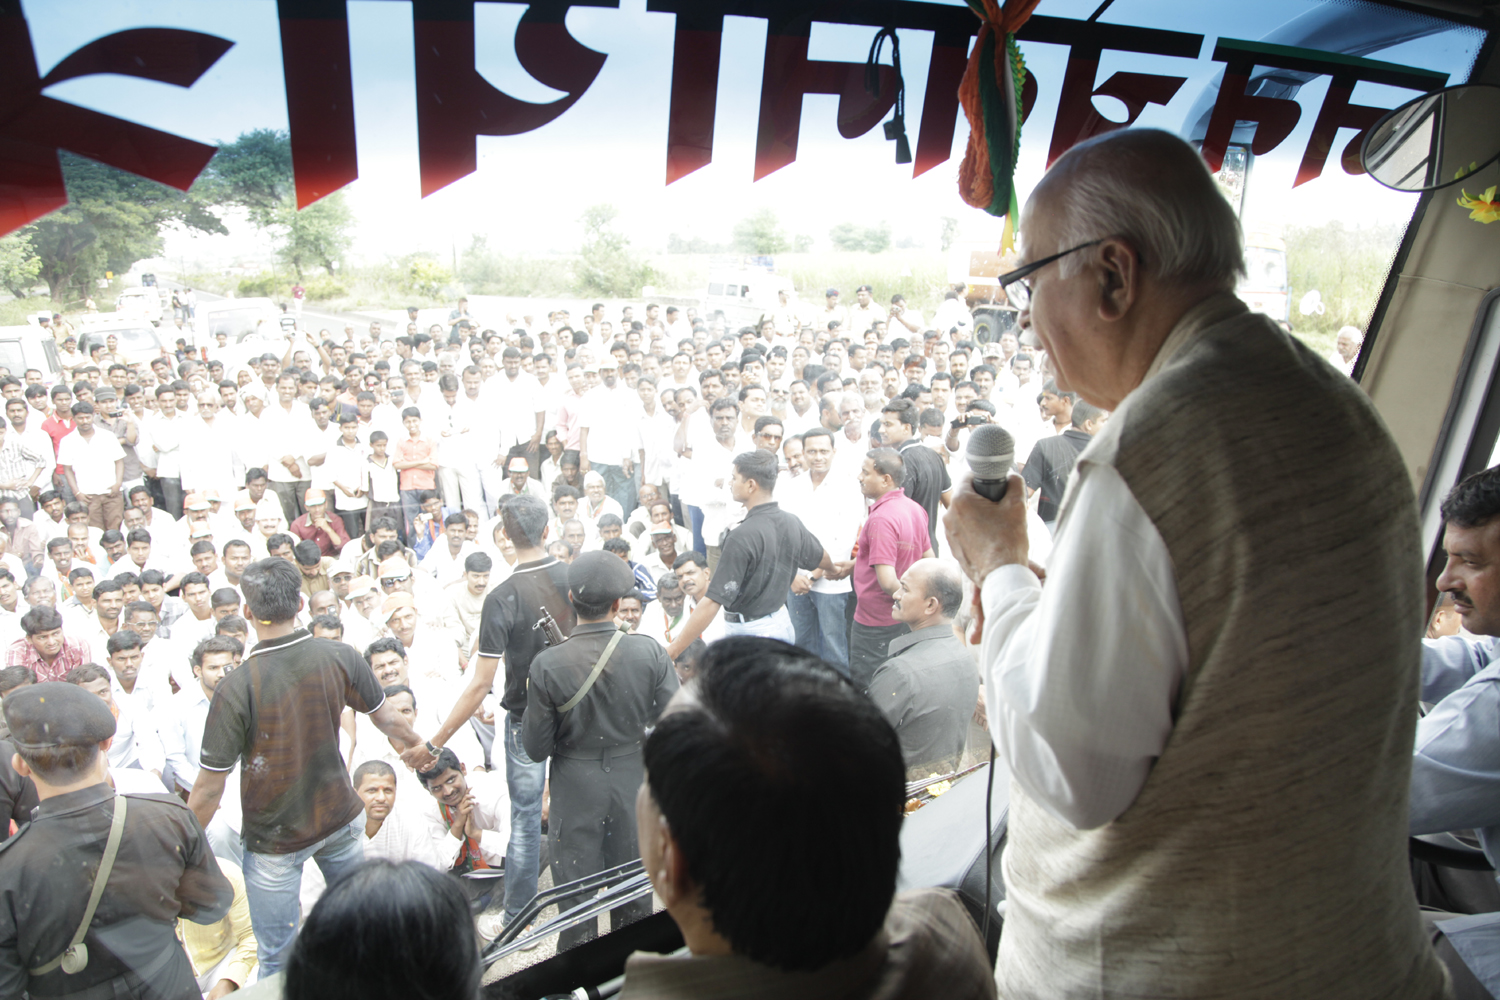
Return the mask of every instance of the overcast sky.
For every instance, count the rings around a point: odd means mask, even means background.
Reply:
[[[733,222],[763,205],[777,210],[789,234],[806,233],[826,248],[828,228],[840,222],[891,223],[897,240],[907,236],[935,246],[943,215],[957,217],[966,237],[992,239],[999,223],[957,199],[955,177],[968,131],[960,115],[951,159],[918,179],[894,161],[893,147],[877,128],[859,139],[843,140],[835,128],[836,96],[805,98],[797,163],[752,184],[765,21],[731,17],[724,33],[713,164],[668,187],[664,181],[674,18],[645,11],[645,0],[620,0],[620,10],[574,8],[566,26],[578,41],[609,56],[596,82],[576,105],[551,124],[522,136],[479,139],[479,171],[423,200],[419,195],[410,3],[395,0],[350,0],[360,179],[345,190],[358,218],[357,253],[370,257],[427,249],[446,255],[481,231],[497,249],[565,252],[579,244],[578,215],[590,203],[613,202],[636,245],[662,249],[670,232],[725,241]],[[42,73],[76,47],[110,32],[141,26],[171,26],[209,32],[235,41],[234,47],[191,90],[123,77],[97,77],[56,85],[48,95],[210,143],[256,128],[287,127],[275,0],[23,0]],[[1327,86],[1323,77],[1301,88],[1302,121],[1277,151],[1257,161],[1246,209],[1247,229],[1344,219],[1347,224],[1405,222],[1416,199],[1343,174],[1336,155],[1353,131],[1341,131],[1323,177],[1294,190],[1290,185]],[[1117,0],[1100,20],[1206,34],[1197,61],[1105,52],[1097,81],[1119,71],[1175,72],[1189,79],[1167,107],[1150,106],[1138,123],[1182,131],[1188,110],[1221,67],[1208,59],[1217,36],[1256,39],[1317,4],[1304,0],[1259,0],[1252,4],[1174,0]],[[493,84],[520,100],[546,102],[558,95],[526,74],[516,62],[512,37],[525,4],[478,3],[478,68]],[[1023,198],[1040,176],[1067,55],[1062,46],[1028,43],[1022,47],[1041,93],[1025,133],[1018,185]],[[1370,54],[1374,59],[1465,76],[1480,39],[1477,33],[1453,30]],[[931,35],[901,32],[910,137],[918,137]],[[814,24],[810,58],[863,62],[874,31],[864,27]],[[173,238],[168,255],[232,254],[255,245],[253,238]],[[1043,0],[1037,13],[1083,18],[1098,0]],[[1411,94],[1360,83],[1355,102],[1392,107]]]

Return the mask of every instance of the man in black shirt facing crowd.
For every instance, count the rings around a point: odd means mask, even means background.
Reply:
[[[504,656],[506,672],[501,706],[506,713],[504,735],[507,781],[511,807],[511,835],[506,852],[505,907],[507,923],[536,895],[539,867],[540,831],[545,765],[530,758],[522,744],[521,731],[532,659],[548,645],[543,630],[535,627],[547,610],[565,636],[571,635],[576,619],[568,599],[568,566],[546,552],[549,513],[544,501],[528,495],[507,496],[500,509],[501,531],[516,547],[516,561],[510,576],[487,595],[481,610],[476,661],[467,687],[429,745],[441,747],[478,711],[494,684],[498,661]],[[420,771],[431,767],[436,758],[419,744],[402,755],[406,763]]]
[[[823,569],[828,579],[840,579],[852,570],[852,562],[836,563],[796,516],[782,510],[771,497],[779,474],[776,455],[764,450],[736,455],[730,495],[748,509],[743,521],[728,534],[706,594],[667,649],[673,661],[703,632],[721,606],[724,610],[725,635],[748,634],[795,642],[795,631],[784,603],[797,569]]]

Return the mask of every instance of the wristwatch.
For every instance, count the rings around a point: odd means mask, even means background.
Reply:
[[[426,749],[435,757],[439,756],[441,748],[434,746],[429,739],[425,744]]]

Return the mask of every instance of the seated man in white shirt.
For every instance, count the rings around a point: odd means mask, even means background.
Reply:
[[[464,561],[469,555],[478,551],[478,546],[467,538],[467,520],[463,512],[453,512],[443,520],[444,530],[441,540],[436,542],[419,563],[419,568],[434,577],[439,586],[445,586],[462,577],[464,570]]]
[[[432,838],[425,823],[418,822],[416,812],[427,803],[401,797],[402,805],[398,808],[398,784],[396,771],[392,765],[382,760],[371,759],[361,764],[353,771],[352,780],[355,791],[365,805],[365,835],[364,850],[366,858],[381,858],[395,862],[417,861],[439,870],[445,870],[452,865],[445,853],[448,845]]]
[[[444,746],[432,768],[416,775],[435,802],[421,813],[422,821],[432,838],[444,844],[449,870],[459,874],[501,866],[509,837],[510,807],[506,780],[503,775],[480,771],[472,774],[450,749]]]
[[[706,595],[711,576],[706,555],[691,550],[679,556],[673,567],[682,588],[691,602],[688,608],[689,614]],[[699,636],[707,645],[724,637],[724,623],[722,607]]]
[[[149,720],[137,718],[129,706],[119,704],[114,695],[114,679],[104,667],[89,663],[74,668],[63,678],[66,682],[75,684],[104,700],[116,717],[117,727],[108,755],[110,768],[133,768],[154,774],[159,785],[165,762],[157,735]]]
[[[217,686],[243,657],[244,644],[234,637],[214,635],[202,640],[191,650],[190,663],[194,682],[176,693],[160,714],[159,734],[170,780],[176,791],[189,792],[198,776],[202,741],[210,704]],[[234,795],[226,794],[220,809],[205,831],[216,856],[238,860],[242,855],[239,827],[240,798],[236,789]],[[237,769],[230,780],[238,782]]]

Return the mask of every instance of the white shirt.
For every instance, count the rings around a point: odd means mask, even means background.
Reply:
[[[439,586],[445,586],[465,576],[464,563],[468,556],[479,551],[479,547],[473,542],[466,540],[461,544],[459,553],[455,556],[450,555],[448,543],[445,538],[439,538],[419,563],[419,569],[432,574]]]
[[[1016,779],[1033,798],[1061,820],[1080,829],[1094,828],[1115,819],[1134,801],[1171,734],[1177,692],[1188,665],[1187,637],[1170,556],[1159,533],[1114,467],[1090,462],[1085,451],[1076,469],[1069,506],[1058,523],[1049,560],[1046,589],[1026,566],[1004,566],[989,574],[981,589],[985,626],[979,657],[993,737]]]
[[[196,678],[193,683],[172,696],[162,715],[160,736],[166,760],[177,787],[191,790],[200,770],[201,748],[210,702]]]
[[[852,550],[867,512],[865,499],[854,481],[836,476],[830,469],[821,485],[815,486],[808,472],[792,479],[784,489],[778,489],[775,495],[782,509],[796,515],[836,562],[852,559]],[[845,594],[852,592],[852,576],[839,580],[820,579],[812,581],[812,589],[818,593]]]
[[[180,478],[184,459],[183,446],[188,439],[190,418],[175,409],[171,418],[163,418],[159,412],[150,413],[141,423],[141,436],[150,447],[150,454],[145,454],[138,444],[137,453],[147,460],[142,463],[155,468],[159,477],[166,478]]]
[[[641,447],[640,424],[644,415],[638,396],[620,380],[612,390],[602,384],[586,392],[581,402],[580,428],[587,431],[586,456],[591,463],[621,465],[626,458],[634,462],[638,460]]]
[[[506,780],[503,773],[477,772],[470,771],[466,778],[468,788],[475,800],[475,819],[481,830],[479,841],[480,852],[492,867],[498,867],[504,857],[509,838],[510,822],[510,806]],[[451,868],[460,858],[463,842],[451,834],[448,824],[443,818],[439,803],[429,795],[429,799],[421,813],[421,819],[431,840],[444,845],[447,855],[447,867]]]
[[[513,444],[529,442],[536,432],[536,414],[546,410],[547,402],[535,377],[525,372],[519,372],[513,381],[502,370],[482,385],[480,392],[480,407],[491,423],[488,425],[497,429],[495,454],[507,451]]]
[[[306,455],[322,453],[323,448],[322,437],[304,404],[294,401],[290,411],[283,408],[278,400],[273,399],[263,410],[259,419],[256,444],[269,480],[273,482],[293,482],[310,479],[311,470]],[[299,465],[301,476],[294,478],[281,459],[288,455],[294,456]]]
[[[101,493],[113,489],[115,482],[115,462],[124,460],[124,453],[113,432],[96,429],[91,438],[85,440],[75,429],[60,439],[57,452],[57,465],[72,467],[78,489],[85,494]]]
[[[435,804],[425,790],[419,788],[415,794],[408,788],[401,788],[397,794],[397,802],[374,836],[364,839],[364,854],[367,859],[380,858],[394,862],[417,861],[439,870],[446,870],[452,866],[452,859],[446,856],[447,844],[432,837],[429,826],[419,814],[419,810],[432,809]],[[415,798],[416,793],[425,796],[426,800]],[[457,842],[448,834],[447,840]]]

